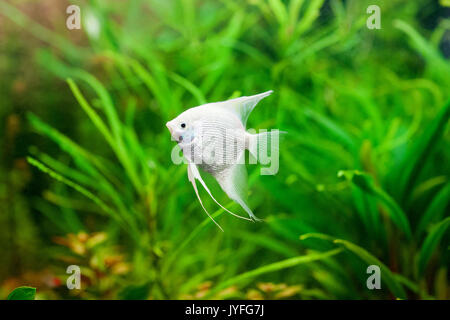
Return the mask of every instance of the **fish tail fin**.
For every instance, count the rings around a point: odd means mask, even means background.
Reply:
[[[283,137],[288,132],[275,129],[270,131],[261,131],[263,132],[253,134],[253,133],[246,132],[246,147],[257,162],[265,164],[266,159],[268,150],[270,150],[271,155],[273,153],[279,154],[279,143],[280,137]]]

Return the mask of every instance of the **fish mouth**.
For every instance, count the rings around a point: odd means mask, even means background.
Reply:
[[[172,141],[176,141],[179,144],[181,144],[183,140],[183,136],[181,135],[178,136],[177,134],[171,125],[170,122],[167,122],[166,125],[171,135]]]
[[[190,139],[185,139],[186,137],[184,136],[176,130],[175,131],[172,125],[169,120],[169,122],[166,123],[166,127],[167,127],[171,135],[172,141],[176,141],[180,146],[186,146],[192,144],[195,139],[195,137]]]
[[[173,133],[173,129],[169,123],[168,121],[166,124],[166,126],[170,132],[171,136]]]

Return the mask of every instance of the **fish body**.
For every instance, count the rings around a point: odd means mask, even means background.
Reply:
[[[249,220],[259,220],[248,206],[246,201],[247,187],[247,174],[245,166],[245,149],[249,150],[252,155],[257,158],[258,139],[266,134],[251,134],[245,131],[246,122],[250,113],[259,101],[273,92],[269,91],[264,93],[252,96],[247,96],[220,102],[209,103],[186,110],[177,117],[166,124],[171,134],[173,140],[177,141],[188,163],[188,177],[192,184],[199,200],[205,212],[210,215],[204,207],[198,193],[195,181],[198,180],[216,203],[228,212],[237,216],[217,202],[199,174],[198,167],[213,176],[227,195],[241,206],[248,214],[250,218],[238,217]]]
[[[240,155],[245,150],[246,134],[245,128],[237,116],[223,108],[214,108],[214,105],[208,104],[191,111],[199,114],[198,119],[195,123],[194,135],[192,137],[199,137],[195,141],[189,138],[182,140],[179,144],[183,151],[183,154],[188,157],[190,161],[194,162],[205,171],[215,176],[228,168],[237,162]]]

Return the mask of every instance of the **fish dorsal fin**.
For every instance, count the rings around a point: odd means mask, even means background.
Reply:
[[[247,192],[247,171],[244,163],[239,161],[238,162],[226,170],[228,171],[216,178],[219,184],[223,190],[229,197],[231,199],[238,203],[248,214],[252,221],[261,221],[261,219],[257,218],[252,211],[248,206],[246,202]],[[245,155],[244,151],[241,156],[242,157],[246,156]]]
[[[251,96],[245,96],[221,102],[219,106],[227,109],[231,110],[238,116],[244,126],[245,126],[248,118],[250,114],[259,101],[268,96],[274,91],[270,90],[269,91],[255,95]]]

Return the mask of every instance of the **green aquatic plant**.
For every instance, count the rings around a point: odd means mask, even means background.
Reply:
[[[46,94],[25,97],[27,134],[23,142],[32,184],[22,192],[35,217],[25,220],[38,229],[46,250],[39,251],[49,267],[59,271],[66,262],[68,252],[48,239],[70,235],[101,233],[107,235],[104,251],[122,253],[127,270],[117,275],[101,263],[102,284],[88,288],[84,298],[160,299],[276,297],[257,288],[259,283],[276,283],[292,289],[280,296],[297,299],[448,299],[449,235],[449,111],[449,62],[438,48],[448,24],[444,20],[428,30],[417,17],[424,7],[432,5],[432,1],[382,1],[382,30],[368,30],[365,25],[368,1],[194,0],[167,1],[139,0],[123,2],[80,1],[81,9],[100,25],[96,36],[88,28],[73,32],[44,25],[10,2],[0,2],[0,14],[39,40],[32,52],[35,79],[43,85],[35,90]],[[274,88],[273,99],[249,119],[248,128],[282,128],[290,134],[280,145],[280,169],[276,176],[265,179],[257,166],[248,166],[251,208],[266,222],[247,224],[225,214],[222,208],[212,213],[227,232],[217,232],[198,204],[187,179],[185,166],[171,164],[170,155],[173,145],[164,123],[190,107],[265,91]],[[366,285],[368,264],[381,267],[382,290],[369,290]],[[242,214],[239,207],[228,199],[211,179],[207,183],[219,202],[234,212]],[[96,272],[86,257],[103,257],[100,249],[84,256],[71,250],[72,258]],[[38,288],[42,297],[73,298],[68,291]],[[206,209],[217,207],[203,195]],[[4,104],[13,111],[14,100]]]
[[[35,298],[36,292],[36,288],[24,286],[15,289],[8,295],[7,300],[34,300]]]

